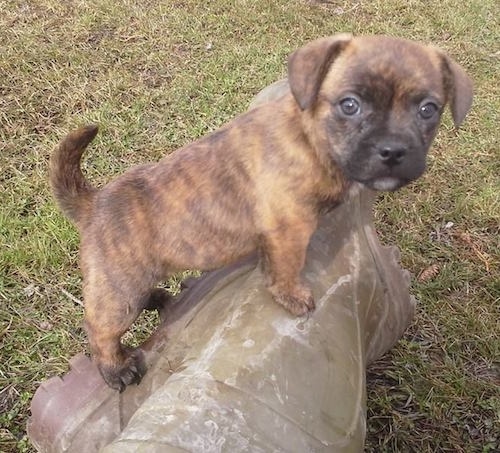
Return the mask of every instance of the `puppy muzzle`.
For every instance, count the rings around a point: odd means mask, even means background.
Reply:
[[[383,191],[394,191],[416,179],[425,171],[425,159],[426,151],[410,145],[406,142],[397,140],[382,140],[375,142],[363,144],[356,153],[352,153],[345,165],[345,171],[349,178],[362,183],[371,189]]]

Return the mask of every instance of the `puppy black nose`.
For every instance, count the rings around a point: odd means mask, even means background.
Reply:
[[[394,166],[401,163],[403,161],[406,154],[406,148],[396,145],[386,145],[378,149],[378,155],[383,163],[389,166]]]

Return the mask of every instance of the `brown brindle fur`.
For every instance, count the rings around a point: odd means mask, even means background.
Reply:
[[[260,251],[269,289],[275,300],[294,315],[303,315],[314,308],[311,290],[300,278],[307,246],[322,209],[341,203],[350,187],[356,180],[376,189],[394,190],[420,175],[444,105],[450,101],[455,124],[461,123],[470,105],[472,94],[471,82],[461,68],[438,50],[406,41],[382,37],[353,38],[347,35],[338,35],[313,42],[293,53],[289,61],[289,92],[238,117],[217,131],[167,156],[157,163],[134,167],[99,190],[89,186],[80,169],[80,156],[98,131],[96,126],[87,126],[72,132],[63,140],[51,159],[50,178],[54,193],[63,212],[76,223],[81,235],[81,266],[84,278],[85,319],[92,353],[105,380],[111,387],[121,390],[128,384],[139,381],[144,372],[140,357],[120,344],[120,339],[144,308],[155,307],[169,298],[154,286],[173,272],[186,269],[208,270],[222,266],[256,250]],[[417,115],[419,102],[430,97],[439,109],[434,119],[424,121]],[[355,117],[340,111],[340,100],[353,95],[364,107]],[[384,162],[381,155],[396,145],[400,151],[397,164]]]

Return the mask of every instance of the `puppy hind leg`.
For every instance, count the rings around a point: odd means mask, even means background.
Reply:
[[[119,293],[100,284],[85,292],[85,324],[92,356],[105,382],[112,388],[122,392],[128,384],[139,383],[146,370],[141,352],[121,344],[121,338],[141,313],[144,304],[140,302],[141,296],[136,294],[135,298],[127,297],[128,301],[123,299],[123,293]]]

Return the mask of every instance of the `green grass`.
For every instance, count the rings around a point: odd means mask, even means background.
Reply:
[[[65,295],[65,290],[79,300],[81,283],[77,265],[78,238],[75,229],[56,211],[47,184],[47,158],[61,136],[76,125],[97,121],[102,130],[86,160],[86,169],[95,183],[103,183],[135,163],[154,160],[218,126],[245,109],[259,89],[284,75],[287,55],[308,40],[341,31],[390,34],[435,43],[462,63],[476,82],[474,109],[457,135],[448,116],[436,140],[428,173],[418,182],[400,192],[382,196],[377,208],[377,225],[384,242],[400,245],[403,264],[416,276],[431,265],[438,265],[439,273],[424,281],[414,280],[413,292],[420,300],[415,321],[397,346],[369,369],[367,452],[491,452],[500,450],[500,339],[499,226],[500,222],[499,91],[500,8],[495,0],[443,1],[393,0],[364,2],[276,1],[110,1],[62,2],[53,0],[23,1],[0,1],[0,252],[0,451],[32,451],[24,431],[31,397],[38,384],[48,377],[67,370],[69,357],[85,348],[81,306]]]

